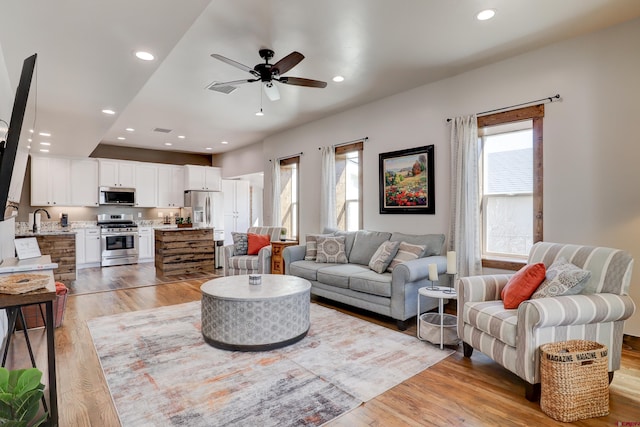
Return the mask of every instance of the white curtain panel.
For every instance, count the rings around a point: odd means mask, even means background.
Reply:
[[[449,250],[456,250],[457,260],[457,270],[460,277],[472,276],[482,274],[480,242],[480,214],[479,151],[478,142],[477,119],[475,115],[452,118],[450,138],[451,160],[451,219],[449,237]]]
[[[281,204],[280,206],[281,195],[280,163],[278,159],[274,159],[271,161],[272,191],[272,217],[271,224],[274,226],[281,226]]]
[[[321,229],[328,228],[337,228],[336,205],[336,194],[335,171],[335,150],[333,146],[326,146],[321,148],[322,163],[321,176],[321,186],[320,190],[321,196],[320,217],[321,223]]]

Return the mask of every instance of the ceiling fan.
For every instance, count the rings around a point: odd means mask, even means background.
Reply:
[[[284,57],[274,64],[268,62],[274,57],[274,51],[270,49],[259,49],[259,55],[265,62],[256,65],[252,68],[218,54],[211,54],[212,57],[242,70],[249,72],[254,78],[251,78],[226,82],[216,82],[206,87],[209,89],[226,93],[230,93],[235,90],[237,85],[259,81],[262,82],[265,93],[270,100],[274,101],[280,99],[279,91],[273,81],[285,84],[308,87],[325,88],[327,83],[322,81],[296,77],[281,76],[294,67],[304,59],[304,55],[295,51]]]

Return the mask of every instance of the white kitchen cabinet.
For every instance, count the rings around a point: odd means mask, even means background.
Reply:
[[[222,168],[192,165],[184,165],[184,182],[185,190],[222,191],[222,178],[221,169]]]
[[[85,229],[77,229],[73,231],[75,231],[76,239],[76,270],[81,266],[86,263],[85,258]]]
[[[154,238],[154,229],[151,227],[138,227],[139,239],[139,263],[148,262],[153,262],[155,257]]]
[[[67,206],[69,203],[70,163],[69,159],[47,157],[31,156],[31,206]]]
[[[156,164],[148,163],[137,163],[135,166],[135,183],[134,188],[136,189],[135,206],[140,207],[157,207],[158,177],[158,168]]]
[[[231,236],[231,232],[246,232],[249,227],[250,221],[250,182],[242,180],[222,180],[222,186],[224,197],[224,217],[225,245],[229,244],[233,244],[233,240]]]
[[[164,165],[158,165],[158,196],[157,207],[160,208],[183,207],[184,203],[184,167],[180,166]]]
[[[70,165],[70,205],[75,206],[97,207],[99,203],[98,165],[98,161],[94,159],[81,159],[77,160],[71,160]]]
[[[101,241],[100,228],[85,228],[85,263],[90,264],[96,264],[101,262]]]
[[[99,159],[99,180],[100,186],[111,187],[135,188],[136,183],[135,162],[116,160]]]

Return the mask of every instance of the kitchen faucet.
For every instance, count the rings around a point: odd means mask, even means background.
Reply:
[[[32,229],[33,233],[37,233],[36,214],[40,211],[44,211],[46,214],[48,219],[51,219],[51,217],[47,210],[43,208],[39,208],[35,210],[33,216],[33,225]]]

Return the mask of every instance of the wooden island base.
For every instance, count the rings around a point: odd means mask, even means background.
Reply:
[[[155,259],[156,275],[166,276],[205,272],[214,272],[215,267],[214,258],[214,251],[213,228],[205,228],[179,229],[155,229]]]

